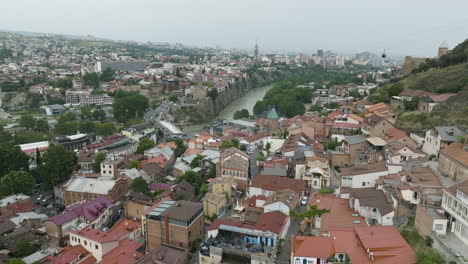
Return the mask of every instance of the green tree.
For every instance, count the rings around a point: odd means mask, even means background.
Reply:
[[[28,241],[26,240],[20,240],[16,246],[16,250],[14,254],[15,256],[16,257],[23,257],[28,256],[32,254],[37,251],[37,248]]]
[[[185,148],[184,141],[182,139],[178,138],[169,138],[171,139],[166,139],[166,142],[171,142],[171,141],[176,143],[177,147],[175,152],[176,154],[176,156],[178,156],[182,155],[185,151],[186,147]]]
[[[47,140],[47,138],[43,133],[31,130],[24,130],[26,131],[21,131],[21,132],[15,135],[14,139],[16,144],[24,144],[41,141]]]
[[[115,71],[108,67],[102,71],[101,77],[100,75],[100,80],[104,82],[108,82],[114,80],[114,77]]]
[[[43,118],[39,119],[37,119],[35,125],[35,130],[39,132],[44,132],[44,133],[49,131],[49,125],[47,119]]]
[[[59,120],[55,128],[55,132],[60,135],[70,135],[74,134],[78,131],[79,127],[79,125],[77,121],[63,121]]]
[[[93,110],[92,115],[93,119],[98,121],[103,122],[105,120],[106,116],[106,114],[104,110],[102,109],[98,109],[94,111]]]
[[[130,169],[134,168],[138,168],[139,162],[136,160],[132,160],[130,167]]]
[[[26,262],[25,262],[21,259],[17,258],[13,258],[9,260],[8,264],[26,264]]]
[[[416,257],[416,263],[419,264],[444,264],[446,263],[443,256],[439,254],[439,253],[432,249],[428,249],[424,250],[421,250],[417,252]]]
[[[403,101],[403,105],[405,109],[405,110],[410,111],[417,110],[418,108],[419,103],[419,99],[418,97],[414,97],[410,100],[405,100]]]
[[[220,148],[223,149],[227,149],[233,147],[234,147],[234,145],[232,141],[230,140],[227,140],[223,141]]]
[[[95,130],[97,135],[104,137],[112,135],[116,130],[116,128],[114,124],[112,123],[104,123],[102,124],[96,124],[96,130]]]
[[[297,213],[296,211],[292,210],[290,211],[290,215],[294,217],[296,217],[302,220],[309,219],[316,216],[322,217],[321,216],[326,213],[330,213],[330,210],[328,209],[318,209],[317,205],[313,205],[311,206],[310,206],[309,210],[303,213]]]
[[[197,154],[197,156],[193,159],[192,160],[190,164],[190,167],[193,169],[199,166],[199,161],[201,161],[204,157],[203,155]]]
[[[87,106],[85,106],[80,108],[81,115],[81,119],[84,120],[93,118],[92,117],[92,112],[91,107]]]
[[[148,184],[142,177],[138,177],[132,181],[131,186],[132,191],[137,192],[144,193],[142,194],[150,195],[150,192]]]
[[[335,102],[329,102],[331,103],[327,103],[325,106],[325,108],[332,109],[336,109],[340,107],[339,103]]]
[[[213,100],[214,100],[218,97],[218,93],[217,89],[209,89],[211,90],[207,90],[207,96],[211,98]]]
[[[11,171],[0,179],[0,196],[8,196],[13,194],[17,194],[21,193],[31,195],[33,191],[35,184],[35,179],[28,172],[22,171]]]
[[[138,117],[142,117],[148,108],[149,106],[149,102],[148,98],[144,96],[139,94],[134,94],[136,95],[127,96],[117,100],[113,104],[113,109],[114,117],[120,122],[124,122],[131,118]]]
[[[215,178],[216,176],[216,166],[214,165],[210,167],[208,171],[207,177],[210,178]]]
[[[138,154],[142,154],[147,150],[154,147],[155,146],[155,142],[148,138],[144,138],[139,141],[136,152]]]
[[[79,123],[79,131],[82,133],[94,133],[95,131],[95,127],[96,127],[95,123],[89,120],[86,120]]]
[[[233,118],[236,119],[249,118],[250,116],[249,111],[247,109],[237,110],[233,115]]]
[[[253,113],[255,116],[259,116],[263,114],[268,110],[268,106],[266,104],[263,100],[260,100],[256,102],[253,109]]]
[[[200,188],[199,193],[204,194],[208,192],[209,190],[209,188],[207,184],[202,184]]]
[[[12,142],[0,143],[0,178],[12,171],[18,171],[22,170],[29,171],[29,156],[21,151],[20,146],[14,145]]]
[[[102,152],[99,152],[94,158],[93,167],[93,171],[98,172],[100,172],[101,168],[101,164],[106,158],[106,154]]]
[[[71,151],[65,150],[62,146],[53,144],[45,151],[42,158],[43,162],[37,169],[38,173],[44,184],[43,185],[45,189],[50,189],[54,186],[63,181],[68,177],[77,161],[76,155]]]
[[[94,72],[92,73],[87,73],[83,76],[84,84],[87,85],[94,87],[98,87],[100,82],[100,78],[98,74]]]
[[[21,126],[22,126],[28,129],[34,129],[36,122],[33,116],[31,115],[22,115],[19,122]]]
[[[175,103],[178,102],[179,98],[175,95],[170,95],[168,99],[170,99],[168,100]]]

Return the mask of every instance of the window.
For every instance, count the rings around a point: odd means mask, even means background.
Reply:
[[[300,264],[300,259],[298,258],[295,259],[295,264]]]
[[[364,182],[362,182],[362,186],[365,187],[366,185],[366,183]]]
[[[372,210],[375,214],[377,212],[377,208],[373,208]]]
[[[98,245],[96,243],[95,247],[96,251],[98,249]]]
[[[88,241],[84,240],[84,245],[87,246],[87,242]]]
[[[443,230],[443,224],[435,224],[435,230]]]

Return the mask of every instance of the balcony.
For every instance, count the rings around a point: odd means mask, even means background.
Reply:
[[[238,235],[240,234],[228,233],[223,232],[218,234],[215,238],[210,238],[205,241],[200,248],[200,254],[204,256],[210,256],[210,254],[227,254],[245,257],[250,259],[263,260],[267,263],[273,260],[276,255],[276,246],[268,246],[261,244],[255,243],[245,239],[246,238]]]

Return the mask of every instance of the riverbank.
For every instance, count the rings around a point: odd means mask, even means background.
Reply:
[[[220,119],[225,119],[231,121],[233,120],[233,114],[237,111],[243,109],[247,109],[251,113],[253,112],[253,108],[258,100],[262,100],[264,96],[274,85],[274,84],[267,85],[251,89],[245,94],[241,97],[235,100],[225,107],[213,120]],[[201,124],[181,125],[180,124],[180,128],[185,132],[193,133],[200,132],[203,128],[205,126],[209,125],[209,123],[205,123]]]

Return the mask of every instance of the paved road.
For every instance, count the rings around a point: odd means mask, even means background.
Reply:
[[[290,227],[285,238],[285,240],[282,246],[282,249],[276,260],[276,264],[289,264],[290,262],[291,248],[291,237],[297,235],[299,231],[299,227],[301,220],[297,218],[293,217],[292,219],[291,217],[291,222]],[[297,209],[300,213],[304,213],[306,210],[306,206],[305,206],[300,205]]]
[[[254,151],[250,156],[250,176],[252,180],[258,173],[257,158],[258,155],[261,151],[262,150],[258,148],[254,150]]]

